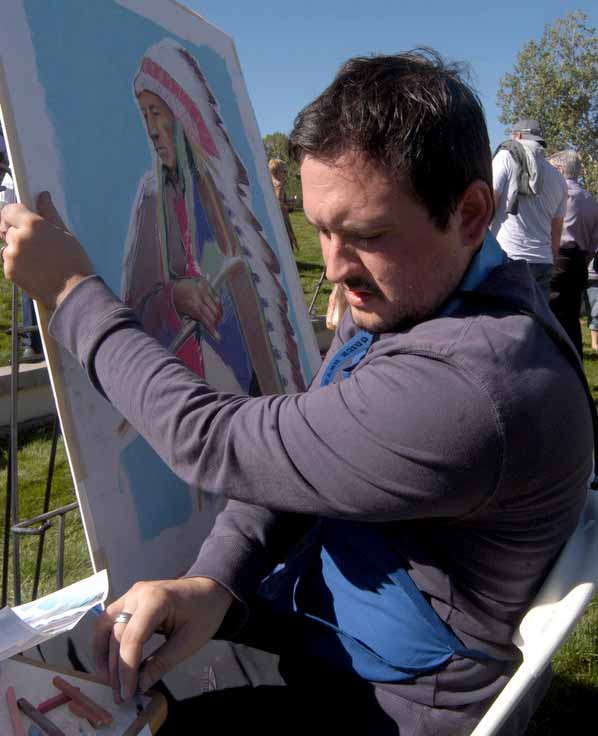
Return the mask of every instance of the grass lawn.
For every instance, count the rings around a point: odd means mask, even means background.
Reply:
[[[555,676],[548,695],[529,728],[527,736],[558,736],[572,731],[572,723],[592,722],[598,695],[598,601],[593,603],[565,646],[559,652],[553,662]],[[50,446],[51,429],[41,429],[21,435],[19,457],[20,519],[41,513]],[[293,212],[290,217],[300,245],[296,258],[306,304],[310,303],[323,267],[315,229],[305,221],[302,212]],[[78,513],[73,511],[66,519],[65,585],[83,577],[92,571]],[[63,443],[59,442],[51,508],[66,504],[75,499]],[[10,322],[10,286],[0,277],[0,362],[5,364],[10,353],[10,342],[5,332]],[[56,527],[47,534],[41,593],[49,592],[54,589],[56,577]],[[26,600],[31,588],[37,543],[34,538],[25,538],[22,543],[23,595]],[[589,332],[584,328],[584,364],[594,399],[598,401],[598,355],[589,349]],[[0,544],[3,538],[6,482],[7,438],[1,438],[0,446]],[[325,281],[315,305],[315,314],[325,313],[330,287]]]
[[[12,288],[4,279],[0,274],[0,366],[9,365],[11,353],[11,336],[7,333],[11,325],[12,295]]]
[[[318,238],[315,228],[306,221],[302,212],[291,212],[290,217],[293,228],[300,246],[299,251],[295,253],[295,256],[306,305],[310,305],[319,279],[323,270],[323,263]],[[327,303],[331,290],[330,283],[324,279],[314,306],[314,315],[326,314]]]
[[[43,513],[43,504],[51,447],[52,427],[45,427],[19,435],[18,475],[19,479],[19,520],[27,519]],[[91,574],[92,569],[79,513],[76,509],[65,516],[65,565],[64,584],[70,584]],[[61,437],[58,444],[52,487],[50,509],[61,507],[76,500],[63,441]],[[52,521],[52,528],[45,533],[43,560],[39,594],[43,595],[56,589],[58,525],[58,519]],[[20,545],[21,567],[21,585],[22,603],[30,599],[32,590],[39,538],[22,534]],[[0,447],[0,545],[3,544],[7,471],[7,438],[3,437]],[[10,593],[10,602],[13,603],[12,560],[9,567]]]

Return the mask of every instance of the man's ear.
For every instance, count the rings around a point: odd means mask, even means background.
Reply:
[[[460,215],[460,221],[459,225],[462,243],[466,247],[477,248],[483,240],[494,213],[494,204],[492,191],[487,183],[482,180],[476,180],[469,185],[461,197],[458,206],[458,211]]]

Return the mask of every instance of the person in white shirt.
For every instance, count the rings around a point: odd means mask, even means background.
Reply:
[[[545,140],[538,121],[523,119],[513,127],[511,140],[501,144],[493,160],[493,182],[496,209],[491,228],[502,248],[510,258],[526,260],[533,275],[548,300],[554,263],[559,251],[561,234],[567,201],[567,187],[563,176],[544,159]]]

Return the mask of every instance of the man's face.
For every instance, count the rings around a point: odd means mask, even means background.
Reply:
[[[146,125],[148,133],[154,145],[155,149],[163,164],[174,173],[176,167],[176,152],[174,140],[174,117],[170,109],[160,97],[148,91],[142,91],[137,97]]]
[[[304,210],[307,218],[318,230],[328,279],[342,286],[355,322],[359,327],[375,332],[391,331],[421,321],[435,312],[459,284],[479,243],[465,245],[461,236],[461,216],[460,209],[452,216],[446,231],[440,231],[430,218],[425,207],[414,200],[406,181],[397,181],[359,154],[346,153],[332,163],[306,156],[301,165]]]

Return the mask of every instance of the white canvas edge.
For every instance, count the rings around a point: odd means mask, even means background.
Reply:
[[[38,194],[45,189],[52,192],[53,201],[65,219],[65,223],[69,228],[63,183],[58,173],[63,169],[56,153],[57,149],[53,125],[43,104],[44,95],[34,62],[35,54],[27,21],[22,7],[12,6],[3,9],[3,19],[13,38],[23,50],[22,67],[32,86],[10,89],[0,88],[0,118],[5,131],[9,129],[8,116],[12,116],[14,110],[24,111],[37,121],[39,132],[34,141],[29,141],[27,146],[23,147],[19,138],[19,151],[12,150],[8,138],[6,141],[16,194],[18,201],[33,209]],[[91,514],[82,512],[87,506],[85,484],[71,454],[71,442],[64,441],[64,446],[77,500],[93,572],[97,574],[99,567],[94,559],[94,552],[99,546],[95,535]],[[47,315],[34,303],[45,353],[54,352],[55,356],[54,364],[64,373],[63,352],[49,349],[47,334]],[[51,173],[43,183],[34,180],[30,163],[40,148],[45,152]],[[61,425],[70,424],[63,414],[66,408],[61,400],[53,370],[48,363],[48,372],[52,393]],[[2,46],[0,43],[0,67],[4,67],[2,55]],[[37,90],[37,94],[32,94],[32,90]],[[25,180],[30,186],[24,186]]]

